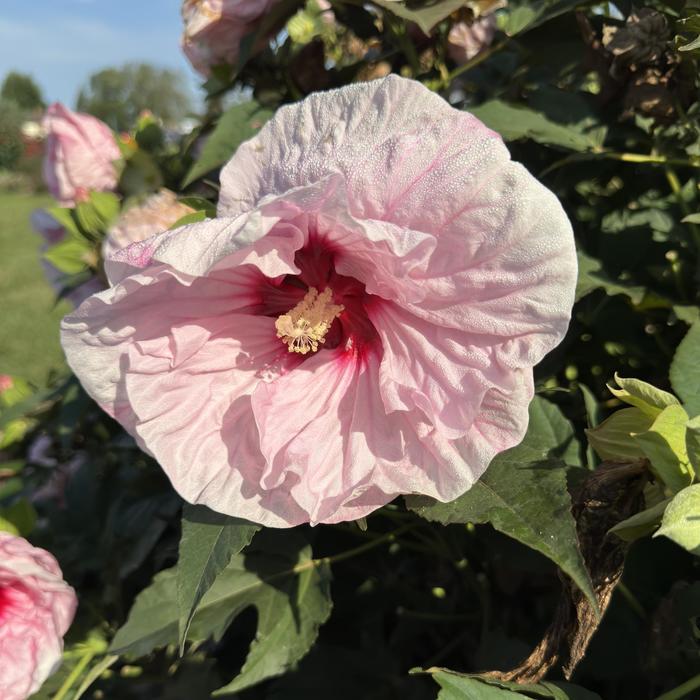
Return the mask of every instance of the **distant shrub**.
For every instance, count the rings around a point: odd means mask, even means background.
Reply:
[[[23,143],[21,129],[23,118],[22,110],[13,101],[5,100],[0,100],[0,168],[11,169],[15,167],[23,153]]]

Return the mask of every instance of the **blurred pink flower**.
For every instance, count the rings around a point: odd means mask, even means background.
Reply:
[[[108,126],[95,117],[81,113],[73,112],[59,103],[54,103],[47,110],[43,124],[47,134],[43,170],[45,180],[51,194],[64,206],[71,206],[87,197],[90,191],[112,191],[117,185],[117,173],[114,162],[120,158],[120,151],[113,133]]]
[[[61,224],[53,218],[49,212],[41,209],[32,211],[31,222],[33,229],[42,236],[45,243],[40,249],[42,256],[40,260],[45,277],[48,283],[57,294],[63,293],[66,284],[66,275],[49,262],[43,255],[47,249],[63,240],[66,234],[65,230]],[[77,307],[88,297],[104,289],[104,284],[95,276],[74,287],[66,293],[65,297],[72,306]]]
[[[572,229],[556,197],[510,157],[501,139],[470,114],[454,109],[419,83],[394,76],[312,95],[298,104],[282,107],[255,137],[242,145],[222,172],[218,218],[169,231],[118,252],[106,265],[113,287],[89,299],[62,323],[62,341],[69,362],[89,393],[159,461],[183,498],[221,512],[276,527],[357,519],[403,494],[418,492],[448,502],[469,489],[497,453],[518,443],[525,433],[533,390],[532,366],[561,341],[570,318],[577,272]]]
[[[63,649],[63,638],[73,619],[77,605],[76,592],[63,580],[61,571],[54,557],[43,549],[34,547],[23,538],[0,532],[0,697],[4,700],[23,700],[40,688],[41,684],[59,667]]]
[[[142,203],[127,209],[110,229],[103,243],[102,252],[104,260],[110,257],[117,251],[135,242],[141,241],[155,234],[166,230],[184,216],[194,211],[192,208],[178,201],[174,193],[166,189],[162,189],[157,193],[150,196]]]
[[[13,378],[9,375],[4,374],[0,374],[0,393],[8,390],[12,388],[14,384]]]
[[[496,26],[496,15],[490,14],[474,20],[471,24],[461,21],[452,26],[448,35],[448,52],[453,61],[459,65],[462,65],[473,58],[491,45],[495,34]]]
[[[234,65],[238,58],[240,43],[243,38],[254,30],[258,21],[279,0],[184,0],[182,7],[182,14],[185,26],[182,42],[183,51],[194,68],[206,78],[213,67],[221,65]]]

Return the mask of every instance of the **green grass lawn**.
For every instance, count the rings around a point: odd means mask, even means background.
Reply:
[[[61,369],[65,366],[58,336],[60,319],[71,307],[64,301],[56,305],[54,292],[45,281],[40,262],[39,249],[43,240],[31,228],[29,218],[33,209],[51,204],[51,199],[45,195],[38,196],[0,192],[0,297],[2,308],[0,327],[0,373],[18,375],[40,385],[45,382],[50,370]]]

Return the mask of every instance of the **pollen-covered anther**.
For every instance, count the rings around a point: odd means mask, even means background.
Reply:
[[[344,310],[344,306],[331,303],[333,292],[328,286],[319,294],[316,288],[310,287],[303,300],[287,313],[278,317],[275,323],[278,338],[288,345],[289,352],[295,352],[304,355],[318,350],[320,344],[325,343],[325,337],[334,321]]]

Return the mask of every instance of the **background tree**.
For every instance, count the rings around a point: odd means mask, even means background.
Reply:
[[[0,98],[4,101],[12,101],[23,110],[30,111],[42,109],[44,106],[44,102],[40,88],[35,82],[31,76],[19,72],[11,71],[6,76],[0,89]]]
[[[21,132],[21,128],[23,121],[23,113],[19,106],[12,100],[0,99],[0,169],[13,169],[19,160],[23,151],[23,142]]]
[[[116,130],[127,130],[134,125],[139,114],[144,110],[149,110],[167,125],[173,125],[186,116],[192,109],[191,97],[185,86],[185,79],[181,73],[167,69],[161,69],[148,64],[127,64],[119,68],[108,68],[100,71],[90,77],[87,84],[80,92],[77,104],[78,109],[100,118]]]

